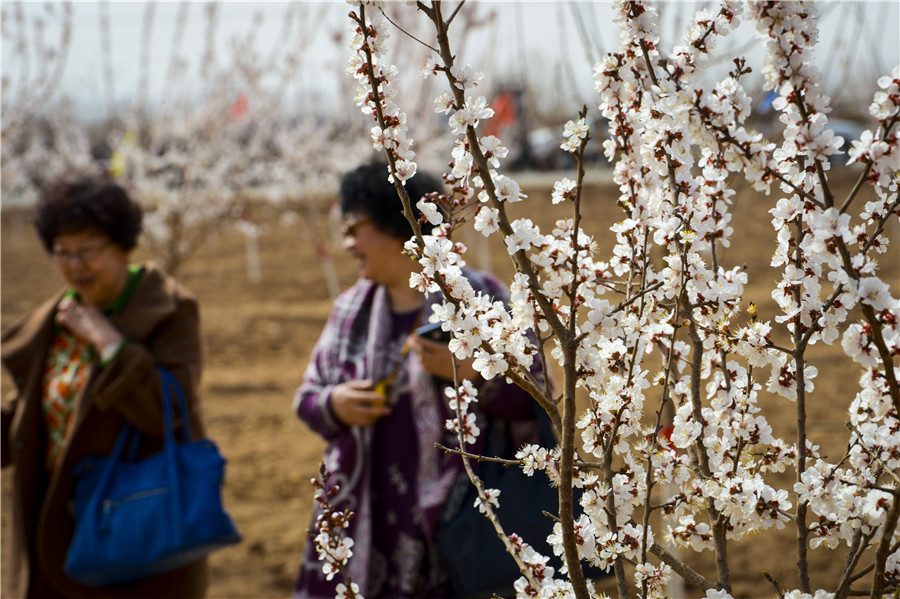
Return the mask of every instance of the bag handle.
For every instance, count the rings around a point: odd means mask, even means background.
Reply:
[[[180,490],[175,451],[176,442],[173,431],[173,421],[170,391],[173,386],[179,397],[183,420],[183,426],[187,427],[187,420],[186,407],[180,386],[174,376],[167,370],[157,365],[162,385],[162,396],[165,430],[164,451],[168,468],[168,474],[170,490],[169,496],[171,500],[175,521],[181,521]]]
[[[188,426],[186,404],[182,390],[174,376],[162,367],[156,366],[161,380],[164,426],[164,453],[173,512],[176,518],[180,519],[180,492],[177,473],[177,462],[175,452],[175,441],[173,432],[172,413],[170,394],[170,388],[175,387],[186,428]],[[101,523],[105,520],[102,516],[106,506],[100,504],[105,502],[103,498],[107,487],[115,469],[120,463],[120,458],[129,434],[133,431],[136,438],[141,434],[126,421],[109,456],[106,461],[98,483],[98,492],[91,494],[91,503],[86,506],[86,510],[98,514]],[[186,433],[189,439],[189,426]]]
[[[161,387],[164,395],[166,394],[165,385],[175,388],[179,402],[180,410],[184,427],[184,436],[185,442],[192,442],[190,428],[188,425],[188,421],[186,401],[181,387],[176,378],[164,368],[157,366],[161,380]],[[132,437],[126,453],[126,461],[133,462],[137,455],[140,443],[141,435],[140,431],[126,422],[123,426],[123,431],[128,431]]]
[[[188,443],[192,441],[186,400],[183,390],[176,377],[167,370],[158,365],[157,367],[162,381],[164,404],[164,409],[171,410],[171,406],[169,393],[172,388],[175,390],[182,419],[182,425],[184,433],[184,440]],[[172,434],[172,418],[167,414],[166,421],[166,435]]]

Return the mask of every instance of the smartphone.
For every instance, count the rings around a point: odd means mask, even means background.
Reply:
[[[451,333],[442,329],[440,321],[437,323],[430,323],[420,326],[415,330],[415,334],[421,337],[434,341],[442,343],[449,343],[452,337]]]

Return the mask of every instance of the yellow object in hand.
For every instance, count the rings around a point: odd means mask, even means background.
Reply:
[[[390,380],[385,379],[376,383],[373,388],[373,392],[382,397],[371,402],[371,407],[385,407],[388,403],[387,397]]]
[[[389,376],[375,383],[373,388],[373,392],[383,397],[384,401],[373,402],[373,406],[380,407],[388,405],[388,389],[390,385],[398,376],[399,364],[390,374]],[[410,346],[408,342],[404,344],[404,345],[401,351],[401,357],[405,357],[410,350]]]
[[[383,380],[376,383],[373,390],[376,393],[384,397],[388,396],[387,395],[389,382],[388,380]]]

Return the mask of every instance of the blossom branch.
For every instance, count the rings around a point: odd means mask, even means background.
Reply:
[[[401,124],[402,119],[394,116],[389,120],[384,113],[381,86],[386,77],[376,75],[372,47],[369,38],[373,30],[367,23],[365,13],[365,5],[361,4],[359,16],[351,15],[358,23],[363,42],[360,47],[365,56],[363,68],[371,90],[367,101],[371,108],[375,119],[382,131]],[[424,249],[425,243],[420,224],[404,185],[403,181],[415,173],[415,164],[408,170],[406,158],[411,157],[411,151],[402,147],[395,151],[385,144],[385,150],[391,175],[403,208],[403,212],[411,226],[418,246]],[[549,414],[556,430],[560,430],[560,424],[552,403],[546,392],[529,372],[510,367],[504,374],[531,395]],[[459,309],[461,304],[439,272],[433,279],[449,302]],[[430,13],[436,25],[441,22],[438,4]],[[483,340],[481,347],[490,354],[495,354],[489,342]],[[398,137],[405,139],[405,130]],[[398,166],[401,161],[405,162],[402,169]],[[444,44],[448,40],[444,33]],[[401,170],[408,171],[401,174]]]
[[[687,582],[693,585],[705,590],[718,588],[716,584],[711,581],[674,556],[667,550],[656,542],[650,545],[650,551],[673,569],[682,578]]]
[[[543,315],[561,343],[567,356],[562,419],[554,423],[562,438],[560,472],[559,515],[562,525],[564,546],[567,563],[572,564],[570,576],[577,599],[587,599],[588,594],[583,572],[574,566],[579,562],[574,533],[574,516],[572,508],[572,472],[574,461],[575,378],[574,365],[575,346],[573,336],[556,315],[551,304],[541,291],[536,272],[530,263],[524,249],[519,249],[513,255],[517,270],[526,276],[532,293],[543,311]],[[514,234],[505,211],[505,206],[498,200],[496,187],[473,125],[467,124],[465,131],[469,152],[473,159],[475,170],[479,173],[490,203],[499,214],[499,225],[505,236],[509,237]],[[454,59],[450,49],[447,26],[442,19],[440,2],[433,2],[430,15],[435,26],[440,54],[456,106],[461,107],[466,105],[464,88],[453,74]],[[540,403],[553,419],[557,412],[546,403]]]

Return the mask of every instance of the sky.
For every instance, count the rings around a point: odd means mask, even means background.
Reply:
[[[54,93],[73,99],[82,117],[101,118],[116,106],[135,101],[143,87],[151,104],[172,91],[172,57],[182,60],[184,76],[176,79],[188,87],[200,79],[199,70],[207,45],[206,2],[161,2],[149,5],[144,2],[78,2],[71,5],[72,25],[69,52],[56,54],[65,60],[47,60],[38,41],[47,49],[59,48],[63,5],[56,3],[3,1],[2,69],[5,82],[4,102],[27,98],[33,83],[42,81],[41,66],[61,69]],[[591,72],[596,57],[615,49],[617,38],[609,2],[481,1],[466,4],[466,15],[487,21],[460,44],[459,56],[500,81],[524,83],[542,91],[544,104],[559,104],[568,110],[583,104],[594,105]],[[237,54],[253,62],[252,52],[258,53],[257,61],[295,51],[301,63],[281,91],[308,110],[325,113],[353,105],[347,94],[349,77],[345,73],[349,3],[332,0],[325,2],[223,2],[219,8],[214,47],[218,64],[227,66]],[[871,97],[874,81],[900,62],[900,2],[821,2],[821,43],[817,57],[826,87],[837,100],[859,91]],[[695,8],[711,3],[661,3],[663,40],[673,40]],[[743,24],[735,48],[752,62],[762,57],[750,25]],[[254,31],[258,35],[241,50],[233,49]],[[185,23],[179,44],[174,44],[179,21]],[[36,33],[35,23],[46,22],[42,36]],[[284,28],[290,14],[296,15],[289,32]],[[414,44],[405,44],[402,51],[415,54]],[[397,7],[408,19],[413,8]],[[401,65],[406,55],[393,58]],[[105,14],[110,27],[102,27]]]

